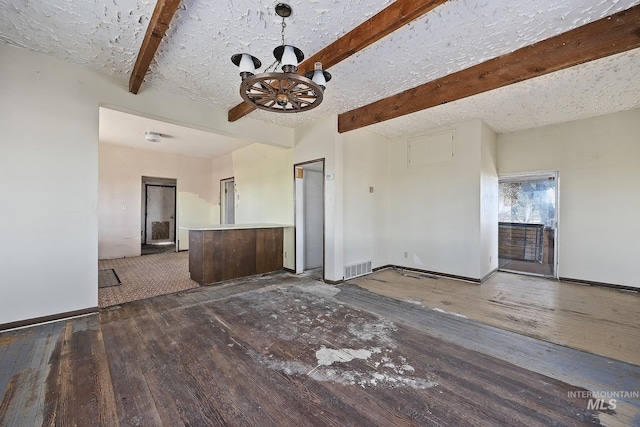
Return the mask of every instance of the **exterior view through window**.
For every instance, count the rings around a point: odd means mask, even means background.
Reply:
[[[556,273],[555,264],[556,226],[557,222],[556,195],[556,173],[543,175],[511,177],[501,177],[499,181],[499,268],[503,270],[554,277]]]

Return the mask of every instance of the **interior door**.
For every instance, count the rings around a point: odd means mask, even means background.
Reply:
[[[557,277],[557,246],[557,172],[530,175],[499,177],[499,237],[498,242],[499,270],[551,277]]]
[[[221,212],[221,224],[235,224],[235,183],[234,178],[230,178],[221,180],[221,196],[220,200]]]
[[[298,164],[294,166],[295,180],[295,269],[296,273],[310,272],[322,279],[324,275],[324,160],[317,160]]]
[[[323,175],[322,171],[310,170],[304,170],[304,177],[303,181],[304,189],[304,219],[305,223],[304,228],[304,270],[308,270],[322,267],[324,258],[323,237]]]
[[[175,221],[176,199],[176,187],[172,186],[167,186],[146,184],[146,205],[145,244],[163,244],[175,243]]]

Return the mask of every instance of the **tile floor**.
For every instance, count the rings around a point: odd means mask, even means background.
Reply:
[[[115,272],[115,270],[110,268],[111,269],[98,270],[98,288],[103,288],[115,286],[120,286],[121,284],[120,280]]]
[[[123,303],[198,287],[199,285],[189,277],[188,264],[188,252],[155,254],[137,257],[103,260],[99,260],[98,265],[99,270],[114,269],[123,285],[99,289],[99,307],[106,307]]]

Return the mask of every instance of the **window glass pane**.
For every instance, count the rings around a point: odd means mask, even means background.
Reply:
[[[543,224],[548,227],[554,227],[555,213],[555,181],[552,177],[538,180],[511,182],[501,182],[499,186],[499,221],[504,222],[534,224]]]

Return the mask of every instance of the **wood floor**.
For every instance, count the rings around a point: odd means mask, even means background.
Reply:
[[[282,273],[151,298],[101,310],[100,314],[0,334],[0,426],[46,425],[111,426],[215,426],[220,425],[249,426],[397,426],[416,425],[439,426],[531,426],[632,425],[640,420],[640,403],[627,399],[615,409],[589,410],[590,399],[574,394],[588,386],[600,390],[639,390],[640,367],[541,341],[369,291],[349,283],[333,287],[306,277]],[[555,361],[549,365],[545,353]],[[575,376],[577,385],[569,384]]]
[[[421,305],[431,309],[460,315],[479,322],[558,344],[627,362],[640,365],[640,293],[560,282],[542,278],[498,272],[481,285],[458,281],[445,278],[425,277],[413,272],[388,269],[355,279],[350,282],[373,292]]]
[[[514,260],[499,258],[499,268],[501,270],[519,273],[523,273],[539,275],[547,277],[554,277],[554,264],[544,263],[530,262],[518,260]]]

